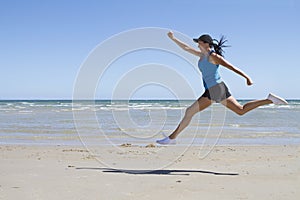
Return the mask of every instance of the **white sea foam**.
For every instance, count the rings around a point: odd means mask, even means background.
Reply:
[[[77,126],[86,132],[87,137],[94,138],[101,137],[101,133],[105,133],[105,137],[110,138],[113,134],[115,138],[122,135],[122,140],[129,139],[130,135],[139,138],[156,137],[155,133],[160,131],[169,133],[175,129],[182,117],[182,111],[194,102],[192,101],[186,101],[182,102],[172,101],[117,101],[115,102],[107,101],[85,102],[57,101],[0,101],[0,133],[1,137],[11,138],[9,140],[26,138],[22,133],[40,134],[45,133],[50,134],[53,141],[56,137],[61,138],[59,134],[76,133],[72,112],[78,112],[82,113],[82,120],[78,121]],[[193,120],[182,136],[183,138],[190,137],[196,130],[199,137],[203,137],[207,134],[210,137],[217,135],[218,131],[222,130],[222,137],[235,138],[258,138],[263,139],[264,137],[283,138],[298,138],[300,134],[300,101],[289,101],[290,105],[269,105],[261,107],[243,116],[236,115],[219,104],[214,104],[213,106],[198,114],[199,120]],[[120,114],[119,120],[123,122],[130,119],[132,122],[119,127],[114,114]],[[224,116],[224,124],[220,123],[220,120],[216,121],[213,116]],[[97,116],[98,122],[84,116],[91,116],[90,113]],[[121,135],[125,132],[129,134]],[[226,110],[226,116],[223,115]]]

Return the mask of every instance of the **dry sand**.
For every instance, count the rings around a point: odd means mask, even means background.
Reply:
[[[185,151],[180,146],[170,147],[159,147],[151,145],[144,147],[127,144],[117,147],[101,147],[101,151],[99,156],[92,155],[83,147],[57,146],[0,146],[0,156],[1,160],[0,171],[0,199],[81,199],[121,199],[204,199],[208,200],[225,199],[259,199],[266,200],[271,199],[300,200],[300,146],[216,146],[206,157],[200,158],[199,153],[201,147],[191,147]],[[151,171],[153,167],[158,169]],[[165,168],[156,168],[160,166]]]

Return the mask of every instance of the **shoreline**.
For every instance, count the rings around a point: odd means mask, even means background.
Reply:
[[[183,136],[177,140],[177,146],[191,146],[200,147],[204,145],[208,145],[227,146],[268,146],[293,145],[300,145],[300,137],[298,136],[290,137],[292,136],[281,137],[283,136],[273,137],[251,137],[253,138],[245,137],[224,137],[216,138],[212,137],[204,138],[191,138]],[[120,145],[125,143],[129,143],[138,145],[145,146],[152,143],[155,144],[156,139],[146,140],[130,140],[127,138],[113,138],[110,140],[95,140],[95,142],[87,141],[82,141],[79,139],[75,139],[76,135],[73,139],[53,140],[45,139],[41,140],[35,139],[13,139],[9,140],[2,138],[3,143],[0,140],[0,146],[11,145],[16,146],[20,145],[29,146],[85,146],[85,144],[88,146],[101,146],[106,147],[114,145]]]
[[[193,144],[189,145],[185,144],[167,145],[162,145],[155,143],[157,142],[141,143],[133,143],[124,141],[123,143],[118,143],[113,145],[109,144],[92,145],[88,145],[92,147],[106,148],[118,146],[121,146],[127,144],[133,147],[145,147],[149,145],[153,145],[156,147],[178,147],[180,148],[185,147],[200,148],[204,146],[205,147],[212,147],[210,146],[219,147],[231,147],[229,146],[238,147],[277,147],[282,146],[284,147],[289,146],[300,147],[300,143],[288,143],[290,144],[282,143],[273,144],[267,143],[258,144],[254,143],[247,143],[237,144],[227,143],[211,145],[210,144],[202,145]],[[87,145],[80,143],[65,144],[61,143],[58,144],[54,143],[5,143],[0,143],[0,147],[12,146],[13,147],[44,147],[48,148],[59,147],[82,148],[83,148]]]

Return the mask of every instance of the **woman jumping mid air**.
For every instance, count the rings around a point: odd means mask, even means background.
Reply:
[[[165,145],[172,144],[176,144],[176,137],[181,133],[183,129],[187,127],[194,115],[210,106],[214,102],[220,103],[237,114],[242,115],[260,106],[273,103],[276,104],[287,104],[287,101],[270,93],[266,99],[250,101],[244,105],[240,105],[234,97],[230,93],[227,87],[220,77],[219,71],[219,64],[245,78],[248,86],[252,85],[253,83],[249,76],[242,71],[225,60],[222,54],[223,52],[222,47],[227,47],[223,45],[226,41],[223,37],[218,41],[205,34],[196,39],[193,39],[194,42],[198,43],[199,51],[191,47],[174,37],[173,33],[170,31],[168,34],[169,38],[184,50],[194,55],[199,57],[198,66],[202,74],[203,82],[205,89],[205,91],[202,96],[189,107],[186,110],[183,118],[174,132],[167,137],[157,141],[157,143]]]

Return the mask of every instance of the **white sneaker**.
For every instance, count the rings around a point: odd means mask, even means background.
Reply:
[[[176,143],[176,139],[171,139],[168,137],[166,137],[163,139],[155,141],[159,144],[164,145],[175,145]]]
[[[270,93],[267,98],[267,99],[272,101],[274,104],[279,105],[281,104],[286,105],[289,103],[284,99],[271,93]]]

